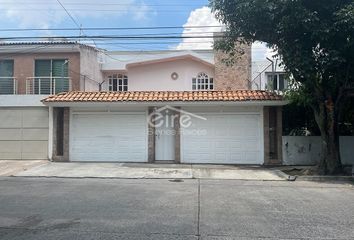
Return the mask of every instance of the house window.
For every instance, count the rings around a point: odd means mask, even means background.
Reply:
[[[197,77],[196,78],[192,78],[192,90],[213,90],[214,88],[214,83],[213,78],[211,78],[205,73],[199,73]]]
[[[285,73],[277,73],[275,74],[267,74],[268,86],[267,88],[271,90],[275,90],[282,91],[286,89],[287,89],[288,85],[287,87],[288,82],[286,78],[286,77]]]
[[[120,74],[114,74],[108,77],[109,81],[109,91],[128,91],[128,78],[126,75]]]
[[[13,78],[14,66],[14,61],[12,60],[0,60],[0,94],[14,94],[15,87],[15,83]]]
[[[67,59],[48,59],[44,60],[35,60],[35,76],[31,82],[31,86],[34,87],[32,91],[36,94],[55,94],[68,91],[70,84],[68,75],[69,63]]]

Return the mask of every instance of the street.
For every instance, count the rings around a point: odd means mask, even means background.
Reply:
[[[18,240],[77,239],[84,240],[95,239],[181,239],[185,240],[194,239],[216,240],[237,239],[354,239],[354,189],[352,185],[343,183],[330,183],[267,181],[217,180],[206,180],[190,179],[186,180],[142,179],[79,179],[2,177],[0,181],[0,239]]]

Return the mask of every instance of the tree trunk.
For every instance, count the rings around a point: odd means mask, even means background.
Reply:
[[[321,142],[322,148],[321,159],[319,165],[319,170],[321,174],[335,174],[341,171],[341,165],[339,145],[338,122],[338,112],[331,98],[329,98],[324,102],[319,102],[319,108],[315,110],[315,117],[321,133]]]

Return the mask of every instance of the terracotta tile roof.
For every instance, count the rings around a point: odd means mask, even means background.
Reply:
[[[235,91],[139,91],[117,92],[77,92],[77,91],[62,93],[48,97],[42,100],[44,103],[57,102],[161,102],[184,102],[207,101],[226,101],[230,102],[241,101],[279,101],[283,100],[281,96],[271,92],[254,90],[237,90]]]

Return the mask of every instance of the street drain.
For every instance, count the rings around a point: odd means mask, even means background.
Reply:
[[[185,182],[183,180],[179,179],[171,179],[173,180],[169,180],[169,182]]]

